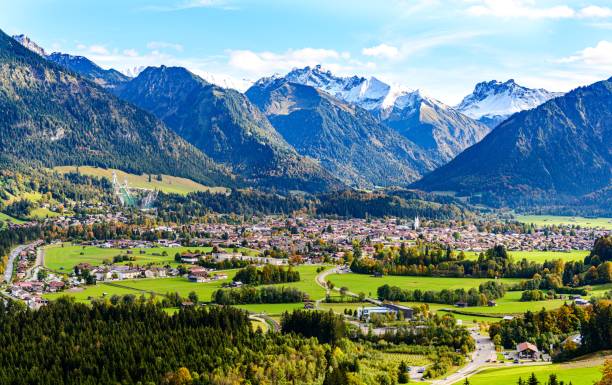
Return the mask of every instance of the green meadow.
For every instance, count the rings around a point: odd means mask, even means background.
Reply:
[[[202,283],[194,283],[183,277],[140,279],[106,282],[100,282],[95,285],[86,286],[81,290],[67,291],[60,293],[45,294],[46,298],[52,300],[64,295],[72,296],[78,301],[86,301],[90,298],[102,297],[105,292],[107,296],[129,294],[154,293],[158,295],[176,292],[186,298],[193,290],[198,296],[200,301],[210,302],[213,292],[221,288],[223,283],[231,281],[237,270],[217,271],[228,275],[228,279]],[[315,283],[316,269],[320,266],[303,265],[295,268],[300,272],[301,282],[277,284],[281,286],[294,287],[305,292],[314,299],[325,298],[325,291]],[[290,308],[294,306],[304,307],[300,304],[281,304],[276,307]],[[245,305],[250,306],[268,307],[274,308],[275,304],[267,305]]]
[[[45,248],[45,266],[52,270],[63,272],[71,271],[75,265],[85,262],[95,266],[102,265],[104,260],[109,260],[112,262],[113,257],[127,254],[128,249],[108,248],[89,246],[71,245],[66,243],[62,244],[52,245]],[[177,252],[180,253],[188,251],[199,251],[204,253],[208,253],[212,251],[212,247],[154,247],[141,249],[137,248],[129,249],[133,253],[129,256],[136,258],[131,263],[138,265],[154,264],[159,266],[168,265],[175,266],[179,264],[174,261],[174,256]],[[238,248],[238,252],[244,252],[250,255],[258,255],[257,251],[252,249]],[[118,264],[126,264],[131,262],[122,262]],[[234,250],[229,249],[225,251],[230,252]],[[165,251],[167,255],[162,255]]]
[[[378,288],[383,285],[397,286],[403,289],[407,289],[411,290],[418,289],[425,291],[430,290],[435,291],[439,291],[443,289],[464,289],[477,288],[480,284],[492,280],[485,278],[458,278],[436,277],[410,276],[392,276],[374,277],[370,275],[348,273],[350,274],[334,274],[329,276],[328,280],[332,282],[336,288],[347,287],[352,292],[356,293],[363,292],[370,296],[375,296]],[[498,280],[505,283],[518,283],[521,279],[507,278]]]
[[[23,221],[12,217],[6,214],[0,212],[0,221],[4,222],[2,226],[2,227],[6,225],[6,223],[10,223],[9,222],[16,224],[20,224],[25,222]]]
[[[537,215],[519,215],[515,217],[520,223],[533,224],[537,226],[566,225],[575,225],[583,227],[588,227],[592,228],[597,227],[605,229],[612,230],[612,218],[589,218],[581,217],[559,216]]]
[[[565,261],[578,261],[583,260],[589,253],[589,251],[582,250],[560,251],[545,251],[533,250],[531,251],[509,251],[509,253],[515,261],[526,259],[534,262],[541,263],[554,260],[561,259]],[[470,251],[465,252],[467,259],[474,260],[478,258],[479,252]]]
[[[541,384],[546,383],[550,374],[556,374],[559,380],[567,384],[571,382],[574,385],[591,385],[601,378],[601,366],[597,363],[588,361],[584,363],[579,362],[575,363],[529,366],[511,366],[486,369],[470,377],[468,382],[472,385],[515,385],[521,376],[525,381],[534,372]],[[463,385],[464,379],[454,384],[455,385]]]
[[[222,187],[208,187],[193,181],[189,179],[167,175],[161,175],[161,180],[158,180],[156,175],[152,175],[150,179],[148,174],[139,175],[126,173],[120,170],[112,169],[105,169],[96,167],[84,166],[78,166],[79,172],[84,175],[106,178],[112,180],[113,171],[116,173],[118,181],[122,184],[126,178],[130,187],[157,190],[167,193],[175,193],[184,195],[191,192],[202,191],[207,191],[219,193],[224,193],[228,190]],[[76,172],[77,167],[73,166],[60,166],[52,169],[61,174],[72,172]]]

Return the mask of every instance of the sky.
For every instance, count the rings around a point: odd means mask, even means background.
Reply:
[[[113,68],[126,72],[146,66],[172,65],[183,66],[195,73],[241,89],[261,77],[286,73],[293,68],[319,64],[338,75],[374,76],[384,81],[420,90],[450,105],[455,105],[481,81],[514,79],[521,85],[553,91],[565,91],[612,76],[612,0],[557,1],[535,0],[382,0],[375,1],[315,0],[258,1],[232,0],[0,0],[0,29],[9,34],[26,34],[49,52],[57,51],[86,56],[104,68]]]

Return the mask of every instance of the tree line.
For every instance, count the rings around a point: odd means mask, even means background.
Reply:
[[[212,295],[212,302],[222,305],[249,304],[280,303],[295,303],[302,302],[307,298],[307,294],[295,288],[287,287],[277,287],[273,286],[257,288],[250,286],[240,288],[215,290]]]
[[[444,289],[440,291],[423,291],[419,289],[411,290],[403,289],[399,287],[385,284],[377,289],[378,299],[396,302],[420,302],[431,303],[454,304],[462,302],[470,306],[486,306],[489,301],[503,297],[506,292],[505,286],[501,283],[493,281],[489,281],[479,285],[478,289],[472,288],[466,291],[462,288],[453,290],[449,289]]]
[[[247,285],[254,285],[273,284],[295,282],[301,281],[299,271],[294,270],[290,265],[287,269],[286,267],[267,264],[260,268],[252,265],[237,271],[233,279],[234,282],[241,282]]]
[[[185,308],[172,315],[167,314],[161,307],[151,302],[120,303],[116,305],[96,301],[89,306],[63,298],[53,302],[37,311],[25,309],[18,303],[0,301],[0,363],[0,383],[22,385],[37,383],[44,384],[104,384],[119,383],[127,385],[146,384],[184,384],[178,380],[187,378],[192,385],[223,385],[228,383],[277,384],[296,383],[305,384],[321,383],[327,365],[326,348],[314,339],[305,339],[297,335],[265,334],[252,330],[247,313],[234,308],[209,306]]]

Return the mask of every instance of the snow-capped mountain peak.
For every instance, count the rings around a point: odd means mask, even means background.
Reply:
[[[495,125],[509,116],[520,111],[534,108],[554,97],[560,96],[562,93],[550,92],[544,89],[531,89],[517,84],[512,78],[504,82],[493,80],[476,84],[474,91],[463,99],[464,100],[455,108],[469,117],[483,121],[491,125]]]
[[[44,49],[41,47],[27,36],[25,34],[21,34],[19,35],[15,35],[11,37],[25,47],[43,57],[46,57],[47,55]]]
[[[341,100],[361,107],[371,111],[385,111],[394,108],[403,108],[413,103],[415,98],[421,92],[398,85],[389,84],[375,77],[368,78],[357,76],[344,77],[335,75],[330,71],[324,69],[320,64],[313,67],[295,68],[284,76],[278,74],[258,80],[255,85],[264,87],[280,79],[299,84],[306,85],[319,89]]]

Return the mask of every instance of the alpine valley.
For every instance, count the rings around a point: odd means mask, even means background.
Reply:
[[[91,92],[61,97],[94,97],[103,98],[154,124],[165,135],[177,135],[176,139],[155,142],[161,147],[187,146],[195,155],[179,159],[162,151],[151,150],[166,167],[156,170],[225,186],[250,186],[265,190],[319,193],[355,188],[413,188],[465,197],[472,203],[483,203],[496,207],[561,207],[572,205],[598,211],[603,208],[596,201],[609,202],[610,162],[608,107],[609,89],[598,85],[598,98],[579,98],[583,105],[561,102],[574,95],[581,95],[586,91],[578,90],[568,95],[520,86],[514,80],[481,82],[454,108],[426,95],[423,91],[386,83],[375,77],[337,76],[320,66],[297,68],[284,75],[275,75],[255,81],[244,94],[231,88],[222,80],[216,85],[181,67],[150,67],[138,70],[134,78],[113,69],[104,69],[85,57],[54,52],[50,54],[24,34],[13,37],[32,53],[27,54],[4,35],[6,60],[13,62],[21,55],[53,72],[62,80],[71,77]],[[28,127],[29,139],[46,135],[49,140],[42,151],[35,151],[29,156],[48,164],[73,164],[113,166],[127,170],[150,172],[146,162],[118,162],[123,145],[120,134],[104,140],[104,151],[95,150],[94,145],[101,137],[87,130],[86,126],[73,127],[71,122],[87,118],[58,116],[25,120],[21,114],[11,125],[15,127]],[[86,152],[68,156],[58,149],[66,138],[79,143],[92,135],[96,137]],[[13,145],[13,150],[5,155],[22,160],[26,152]],[[13,86],[4,90],[7,95],[17,95],[20,91]],[[593,114],[588,113],[595,103],[605,103]],[[172,168],[173,163],[189,162],[192,166]],[[42,113],[38,108],[31,108],[27,115]],[[51,100],[57,99],[58,88],[54,86]],[[100,112],[96,108],[86,115],[90,118]],[[35,78],[36,70],[22,69]],[[7,79],[19,72],[11,71],[5,75]],[[71,136],[73,132],[86,129],[82,134]]]
[[[612,385],[612,77],[612,43],[609,37],[612,9],[604,0],[322,1],[170,0],[3,1],[0,18],[0,385]]]

